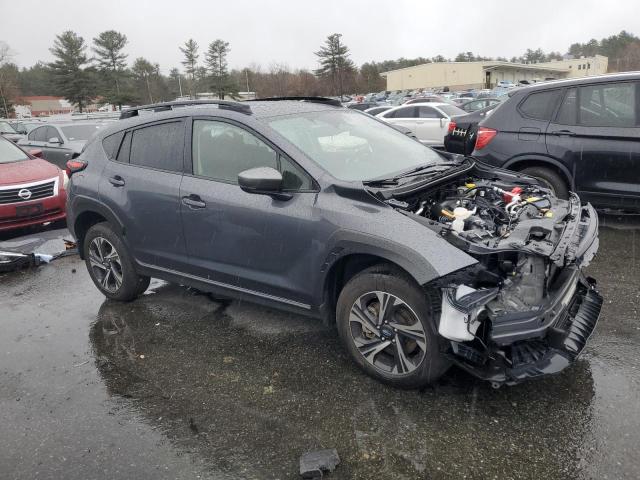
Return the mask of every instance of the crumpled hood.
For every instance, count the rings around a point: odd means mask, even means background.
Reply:
[[[22,161],[0,164],[0,185],[2,186],[32,182],[49,179],[59,175],[60,169],[56,166],[42,159],[31,159]]]

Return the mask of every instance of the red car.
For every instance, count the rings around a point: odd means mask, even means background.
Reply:
[[[0,138],[0,231],[61,220],[65,218],[66,186],[68,179],[67,174],[56,166],[37,156],[41,154],[38,150],[33,150],[29,153],[4,138]]]

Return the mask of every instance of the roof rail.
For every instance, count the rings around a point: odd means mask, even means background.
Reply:
[[[241,113],[250,114],[251,110],[250,106],[236,101],[220,100],[206,100],[202,99],[198,100],[194,99],[195,100],[171,101],[137,106],[122,111],[120,115],[120,119],[125,119],[134,117],[139,115],[139,111],[144,110],[150,110],[157,112],[171,110],[175,107],[182,107],[200,105],[216,105],[221,109],[233,110]]]
[[[314,103],[318,103],[335,106],[342,106],[339,100],[326,97],[314,96],[283,96],[279,97],[271,97],[261,98],[246,100],[246,102],[257,101],[283,101],[285,100],[302,101]]]

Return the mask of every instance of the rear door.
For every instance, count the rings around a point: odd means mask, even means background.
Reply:
[[[128,131],[123,137],[116,159],[107,162],[100,181],[99,194],[102,202],[112,209],[124,225],[125,241],[137,262],[147,265],[172,271],[185,271],[187,263],[186,250],[180,216],[180,184],[182,180],[184,153],[185,119],[172,119],[165,121],[144,125]],[[105,150],[111,150],[111,137],[106,138]]]
[[[191,263],[189,273],[211,283],[238,291],[291,303],[307,305],[311,303],[311,257],[314,239],[317,235],[313,213],[316,196],[313,180],[305,171],[262,137],[238,123],[208,117],[194,120],[192,128],[192,175],[185,174],[181,189],[184,234]],[[280,199],[245,192],[237,185],[237,176],[243,170],[264,166],[278,169],[283,175],[283,190],[291,193],[291,199]]]
[[[547,146],[549,153],[563,162],[574,175],[576,189],[584,201],[590,201],[599,205],[622,208],[640,206],[640,125],[638,112],[640,99],[639,82],[604,82],[566,89],[561,107],[547,131]]]
[[[420,134],[418,137],[423,143],[431,145],[443,145],[448,123],[448,120],[444,114],[435,108],[429,105],[419,105],[418,110],[417,130]]]

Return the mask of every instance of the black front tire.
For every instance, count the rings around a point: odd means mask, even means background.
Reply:
[[[127,302],[135,299],[146,290],[150,282],[150,277],[138,275],[136,271],[131,257],[124,243],[119,236],[108,223],[99,223],[94,225],[90,228],[85,236],[83,244],[83,249],[86,265],[93,282],[100,291],[108,298],[119,301]],[[114,290],[109,290],[103,286],[98,275],[99,269],[93,268],[91,262],[89,252],[91,243],[98,238],[104,238],[112,245],[118,255],[121,273],[121,284]]]
[[[336,313],[337,326],[340,338],[354,361],[364,372],[380,381],[399,388],[418,388],[433,383],[445,373],[450,364],[441,352],[436,327],[438,309],[434,301],[409,275],[390,265],[379,265],[367,269],[353,277],[344,287],[340,293],[337,304]],[[354,324],[350,319],[355,302],[372,291],[385,292],[404,302],[410,311],[414,313],[421,325],[426,347],[421,361],[417,366],[413,365],[414,370],[404,373],[392,372],[376,366],[366,359],[358,345],[353,333]],[[395,355],[394,346],[390,353]],[[400,337],[394,338],[399,341]]]
[[[550,168],[542,167],[529,167],[520,171],[523,173],[532,176],[540,180],[553,191],[556,197],[567,201],[569,197],[569,190],[567,184],[559,174]]]

